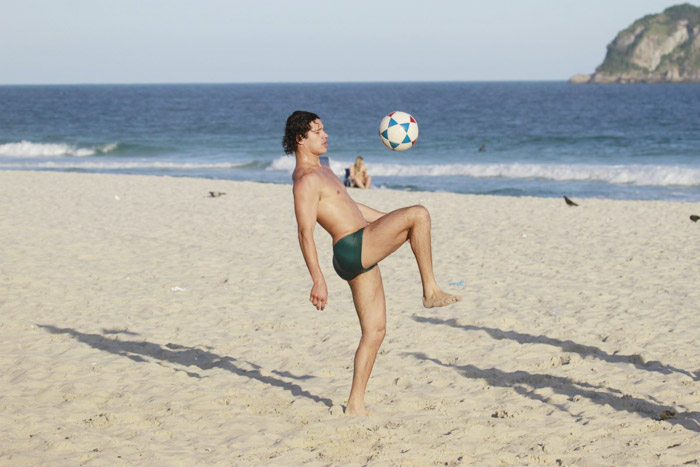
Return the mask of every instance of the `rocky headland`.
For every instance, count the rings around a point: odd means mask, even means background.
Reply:
[[[700,82],[700,8],[687,3],[668,8],[659,14],[649,15],[637,20],[631,25],[619,33],[607,47],[607,54],[602,64],[598,66],[593,74],[578,74],[570,78],[570,83],[616,83],[655,82]]]

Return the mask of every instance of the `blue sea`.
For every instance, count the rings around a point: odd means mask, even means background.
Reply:
[[[377,188],[517,196],[700,201],[700,84],[573,85],[563,82],[222,84],[0,86],[0,170],[35,170],[133,174],[237,180],[290,184],[294,160],[282,152],[281,141],[286,117],[297,108],[319,113],[329,134],[329,153],[332,168],[340,177],[358,154],[363,156]],[[397,109],[414,115],[421,132],[416,146],[405,152],[391,152],[380,143],[377,126],[384,115]]]

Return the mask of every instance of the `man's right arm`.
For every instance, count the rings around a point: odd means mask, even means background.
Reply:
[[[298,227],[298,237],[303,256],[313,281],[313,285],[310,296],[310,300],[317,309],[323,310],[327,302],[327,288],[324,277],[319,264],[317,251],[314,239],[314,231],[317,220],[318,208],[321,186],[321,182],[317,174],[311,173],[303,176],[295,182],[293,190],[295,206],[295,211]]]

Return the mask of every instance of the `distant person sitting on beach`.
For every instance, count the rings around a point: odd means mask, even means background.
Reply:
[[[365,390],[380,346],[385,336],[386,316],[386,302],[378,263],[406,243],[410,244],[417,262],[423,289],[423,305],[427,308],[446,306],[459,301],[460,297],[449,294],[440,289],[433,274],[431,247],[431,218],[426,208],[419,205],[402,208],[386,214],[354,201],[343,184],[331,169],[321,165],[318,158],[327,152],[327,135],[320,119],[315,113],[297,110],[287,118],[283,146],[286,154],[295,154],[296,164],[292,177],[295,214],[298,226],[298,238],[302,253],[313,282],[309,300],[319,310],[323,310],[328,302],[328,289],[319,261],[314,235],[315,225],[320,224],[333,238],[333,265],[337,274],[349,283],[362,334],[355,356],[352,386],[345,413],[351,415],[368,415],[364,403]],[[334,332],[347,332],[337,328]]]
[[[349,178],[351,183],[350,186],[359,188],[364,189],[370,188],[371,186],[372,177],[368,175],[366,166],[362,157],[358,156],[354,164],[350,168]]]

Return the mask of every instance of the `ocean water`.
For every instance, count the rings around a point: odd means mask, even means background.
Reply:
[[[700,84],[572,85],[562,82],[494,82],[490,83],[376,83],[0,86],[0,170],[37,170],[118,173],[210,178],[290,184],[294,159],[283,154],[281,143],[285,120],[292,111],[302,109],[319,113],[329,134],[329,155],[332,168],[340,177],[358,154],[363,156],[377,188],[518,196],[700,201]],[[395,109],[411,113],[417,119],[421,133],[416,146],[406,152],[391,152],[380,143],[377,128],[382,116]]]

